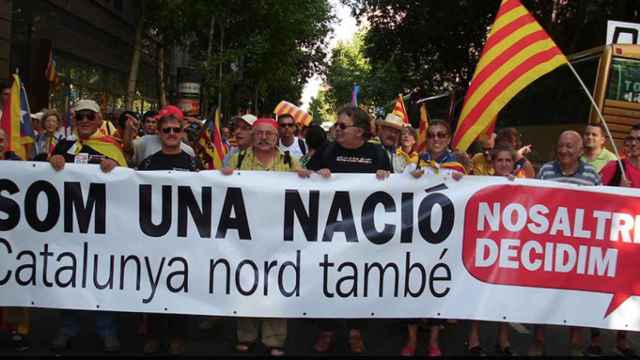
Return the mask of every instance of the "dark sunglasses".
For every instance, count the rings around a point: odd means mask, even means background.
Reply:
[[[625,145],[626,144],[633,144],[634,141],[640,143],[640,137],[628,136],[624,138]]]
[[[291,128],[295,127],[295,124],[293,123],[288,123],[284,124],[280,124],[279,127],[283,128],[287,128],[291,127]]]
[[[178,127],[166,127],[160,130],[165,134],[169,134],[172,132],[178,134],[182,133],[183,129],[184,128]]]
[[[80,122],[85,119],[89,120],[90,121],[94,121],[96,118],[96,114],[92,112],[84,112],[80,113],[76,113],[75,116],[76,121]]]
[[[427,138],[430,139],[438,138],[439,139],[444,139],[448,137],[448,134],[445,132],[440,132],[434,133],[428,132],[427,134]]]

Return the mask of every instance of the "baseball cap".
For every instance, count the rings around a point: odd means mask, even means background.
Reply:
[[[95,102],[96,101],[83,99],[76,102],[74,109],[75,112],[86,110],[92,111],[96,113],[100,113],[100,108],[98,104]]]
[[[257,117],[251,114],[244,114],[246,115],[238,116],[234,117],[233,119],[234,121],[238,119],[242,120],[249,124],[251,126],[253,126],[256,121],[258,120]]]
[[[155,118],[159,120],[160,119],[167,116],[172,116],[181,121],[184,119],[184,113],[178,107],[171,105],[167,105],[161,109],[155,117]]]

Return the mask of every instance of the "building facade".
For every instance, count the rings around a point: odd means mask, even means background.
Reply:
[[[124,108],[128,77],[134,45],[136,27],[141,15],[141,0],[0,0],[0,67],[9,74],[17,69],[29,94],[32,113],[46,107],[53,107],[65,112],[77,98],[90,98],[98,101],[105,113]],[[143,47],[133,110],[142,111],[156,107],[158,103],[155,48],[151,42],[146,41]],[[54,87],[44,78],[50,52],[52,52],[60,82]],[[9,18],[6,22],[10,23],[9,50],[4,40],[4,22],[5,6],[8,10]],[[2,62],[5,49],[9,53],[8,64]],[[5,73],[0,72],[0,76],[6,78]]]

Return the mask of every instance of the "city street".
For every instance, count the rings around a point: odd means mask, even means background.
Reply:
[[[234,356],[235,324],[233,319],[217,319],[210,330],[198,330],[199,318],[193,317],[190,322],[186,355],[201,356]],[[406,332],[400,322],[393,320],[379,320],[369,322],[369,327],[364,336],[369,355],[378,356],[393,356],[398,354],[403,345]],[[41,356],[54,355],[48,348],[48,342],[54,336],[58,319],[56,311],[37,309],[32,312],[32,348],[24,353],[15,353],[4,336],[0,356],[17,355]],[[311,320],[291,320],[289,324],[289,337],[287,341],[286,351],[288,355],[313,356],[312,346],[318,330]],[[120,322],[122,350],[118,355],[142,355],[143,338],[136,334],[140,314],[120,314]],[[457,324],[448,324],[442,334],[442,349],[445,355],[458,356],[465,355],[464,346],[469,326],[467,322],[457,322]],[[72,347],[65,355],[101,355],[101,344],[93,331],[90,314],[86,312],[83,316],[83,335],[74,340]],[[553,356],[566,355],[568,350],[568,330],[564,328],[550,325],[547,329],[547,354]],[[517,324],[511,324],[512,345],[517,354],[525,355],[531,343],[533,326]],[[495,350],[497,325],[484,322],[481,327],[482,344],[489,355],[493,355]],[[346,330],[342,329],[338,335],[337,350],[329,355],[348,356],[347,347]],[[603,344],[606,355],[613,355],[615,332],[603,331]],[[629,334],[630,343],[634,349],[640,348],[640,337],[636,334]],[[418,357],[424,354],[424,341],[426,334],[421,331],[419,336],[423,340],[418,349]],[[265,350],[261,347],[257,347],[256,353]],[[585,337],[589,331],[584,330]]]

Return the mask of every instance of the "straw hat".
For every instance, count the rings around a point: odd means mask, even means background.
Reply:
[[[378,123],[379,125],[384,126],[391,127],[398,130],[401,130],[407,126],[400,117],[392,113],[388,114],[384,120],[379,120]]]

